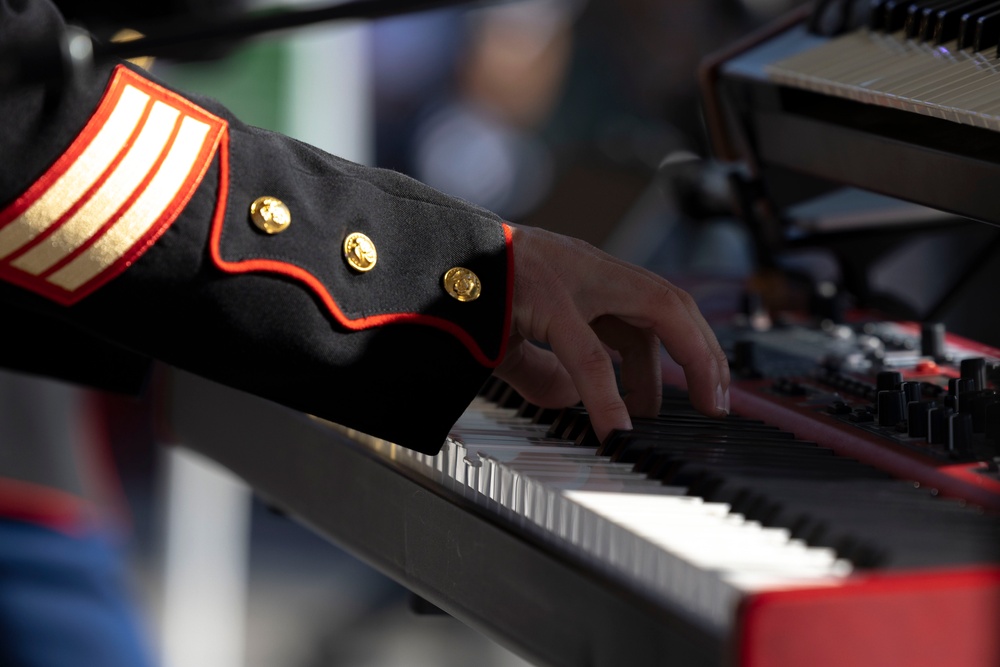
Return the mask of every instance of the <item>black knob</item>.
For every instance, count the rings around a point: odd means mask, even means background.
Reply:
[[[951,395],[956,397],[961,394],[971,392],[976,388],[973,379],[962,377],[960,378],[949,378],[948,383],[948,390]]]
[[[994,445],[1000,445],[1000,400],[994,400],[987,403],[985,407],[985,426],[984,431],[987,438],[993,441]]]
[[[525,403],[525,399],[512,386],[508,386],[506,390],[498,397],[497,402],[500,408],[518,408]]]
[[[877,396],[878,424],[884,427],[893,427],[898,423],[903,420],[906,408],[904,393],[900,390],[890,390],[888,391],[879,391]]]
[[[986,359],[979,357],[975,358],[963,359],[960,364],[961,376],[964,379],[970,379],[975,383],[974,390],[981,390],[986,388]]]
[[[919,381],[907,381],[900,384],[899,389],[903,391],[906,403],[914,401],[920,401],[922,397],[922,383]]]
[[[934,402],[910,402],[907,407],[908,423],[908,435],[912,437],[922,438],[926,439],[928,431],[928,411],[933,408],[937,407]]]
[[[946,329],[944,323],[925,323],[921,325],[921,355],[933,357],[936,360],[942,360],[945,355],[945,341]]]
[[[958,414],[950,415],[949,419],[948,440],[947,444],[949,452],[957,456],[964,456],[972,453],[972,418],[970,414]]]
[[[880,371],[876,377],[876,388],[878,392],[893,390],[897,389],[899,384],[903,381],[902,374],[897,371]]]
[[[972,415],[973,433],[984,433],[986,428],[986,409],[988,404],[998,400],[996,390],[982,390],[980,391],[972,392],[963,397],[961,411]]]
[[[939,407],[928,410],[928,423],[927,442],[933,444],[947,445],[949,438],[949,418],[954,412],[951,408]]]
[[[956,411],[962,411],[962,402],[964,397],[969,397],[974,390],[974,380],[966,378],[950,378],[948,381],[948,396],[946,400]]]

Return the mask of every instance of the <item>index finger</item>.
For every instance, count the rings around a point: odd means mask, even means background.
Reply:
[[[589,414],[591,423],[599,439],[603,440],[612,429],[631,430],[632,424],[627,407],[619,392],[611,357],[590,325],[574,312],[565,314],[558,322],[553,322],[548,337],[552,349],[571,377]]]

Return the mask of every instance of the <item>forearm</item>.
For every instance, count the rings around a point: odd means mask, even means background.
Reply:
[[[423,450],[436,450],[448,428],[502,356],[508,330],[511,293],[509,242],[501,221],[485,211],[443,195],[399,174],[351,164],[288,138],[246,126],[211,100],[188,100],[130,69],[100,72],[91,85],[47,91],[26,89],[5,93],[0,101],[3,118],[15,119],[0,131],[5,166],[0,167],[0,300],[67,322],[141,353],[286,404]],[[262,195],[280,199],[290,210],[291,224],[278,234],[266,234],[251,221],[250,205]],[[24,13],[0,19],[0,40],[19,30],[53,29],[58,19],[46,4],[33,2]],[[358,271],[344,254],[344,238],[357,231],[372,239],[378,257],[372,270]],[[482,292],[475,301],[452,298],[442,281],[445,273],[458,266],[478,275]],[[93,143],[112,133],[93,184],[73,184]],[[159,124],[171,123],[161,144],[147,137]],[[179,175],[165,186],[161,177],[173,163]],[[138,115],[134,129],[124,130],[117,119]],[[122,95],[130,96],[139,111],[123,109]],[[153,201],[144,217],[134,212],[139,203]],[[185,126],[197,129],[184,144]],[[126,235],[122,220],[134,228]]]

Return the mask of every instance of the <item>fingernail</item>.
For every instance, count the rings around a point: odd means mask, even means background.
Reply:
[[[730,411],[730,396],[728,388],[723,390],[721,383],[716,387],[715,396],[715,406],[719,411],[728,415]]]

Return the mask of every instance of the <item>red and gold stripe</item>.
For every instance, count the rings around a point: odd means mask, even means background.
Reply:
[[[0,213],[0,277],[68,306],[101,287],[132,264],[168,229],[194,194],[218,148],[227,122],[122,65],[116,69],[97,109],[72,144],[40,178]]]

